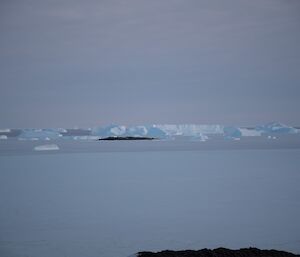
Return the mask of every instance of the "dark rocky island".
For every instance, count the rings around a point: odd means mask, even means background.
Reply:
[[[108,137],[98,139],[100,140],[105,140],[109,141],[118,140],[153,140],[157,138],[149,137],[143,137],[127,136],[122,137],[118,136],[112,136]]]
[[[255,248],[245,248],[238,250],[232,250],[224,248],[216,248],[218,249],[209,250],[211,249],[193,250],[173,251],[167,250],[155,253],[151,252],[140,252],[136,255],[139,257],[295,257],[300,255],[293,254],[288,252],[273,250],[262,250]]]

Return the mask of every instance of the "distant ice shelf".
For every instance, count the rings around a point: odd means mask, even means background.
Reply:
[[[171,139],[175,137],[189,137],[201,139],[203,141],[207,140],[210,136],[217,135],[223,135],[227,139],[234,139],[244,137],[252,137],[261,136],[264,134],[272,133],[291,134],[299,132],[297,129],[280,123],[268,123],[268,124],[251,128],[245,128],[237,126],[209,125],[185,124],[178,125],[170,124],[161,124],[145,125],[126,127],[127,126],[112,125],[104,127],[97,127],[92,129],[91,133],[100,137],[117,136],[143,136],[154,137],[162,139]]]
[[[185,124],[161,124],[139,125],[135,126],[115,125],[104,126],[87,129],[77,129],[79,130],[60,128],[44,128],[40,129],[36,128],[23,129],[19,129],[19,133],[16,137],[20,140],[56,140],[60,139],[69,140],[97,140],[101,138],[114,137],[146,137],[157,138],[163,140],[171,140],[179,138],[185,138],[189,140],[206,141],[213,137],[218,136],[224,137],[226,139],[237,140],[244,137],[253,137],[266,136],[277,137],[284,134],[295,134],[299,133],[299,129],[277,122],[272,122],[262,125],[255,126],[250,128],[237,126],[226,126],[218,124],[213,125]],[[0,129],[0,139],[5,139],[8,137],[12,137],[12,129]]]

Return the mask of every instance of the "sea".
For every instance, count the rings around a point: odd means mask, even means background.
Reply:
[[[300,135],[279,137],[275,139],[250,137],[237,140],[227,140],[218,137],[204,142],[191,140],[117,141],[78,140],[24,141],[13,138],[0,141],[0,257],[129,257],[140,251],[180,250],[224,247],[234,249],[249,247],[284,250],[300,254]]]

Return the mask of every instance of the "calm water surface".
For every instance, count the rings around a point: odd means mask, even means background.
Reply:
[[[221,246],[235,248],[254,246],[262,248],[274,248],[300,253],[300,149],[291,149],[213,150],[197,149],[170,151],[168,149],[147,151],[124,151],[67,153],[61,152],[54,154],[18,152],[18,154],[0,155],[0,257],[126,257],[140,250],[193,249],[217,247]]]

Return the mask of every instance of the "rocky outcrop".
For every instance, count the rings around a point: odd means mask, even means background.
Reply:
[[[109,137],[101,138],[98,140],[109,140],[107,141],[116,140],[152,140],[156,138],[151,137],[139,137],[127,136],[121,137],[123,136],[111,136]]]
[[[262,250],[255,248],[246,248],[238,250],[232,250],[224,248],[219,248],[211,250],[209,249],[195,250],[197,251],[190,250],[176,251],[172,251],[168,250],[155,253],[151,252],[140,252],[136,255],[139,257],[295,257],[300,255],[296,255],[288,252],[273,250]]]

